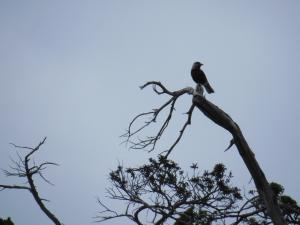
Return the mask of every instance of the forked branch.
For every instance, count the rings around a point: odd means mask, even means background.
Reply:
[[[130,123],[126,133],[122,137],[126,138],[125,142],[129,144],[131,149],[140,149],[147,150],[149,153],[155,149],[157,143],[164,133],[170,122],[172,118],[173,114],[175,110],[175,106],[177,99],[181,96],[185,94],[194,94],[194,89],[190,87],[185,88],[175,91],[171,91],[167,89],[164,85],[159,82],[155,81],[150,81],[140,87],[142,89],[148,86],[152,85],[153,90],[156,94],[160,95],[165,94],[171,97],[163,104],[157,108],[151,111],[138,114]],[[156,123],[158,116],[168,107],[168,113],[159,128],[156,134],[142,138],[137,137],[137,135],[149,126]],[[192,113],[195,106],[193,104],[186,114],[189,115],[187,119],[181,130],[179,131],[179,135],[173,144],[166,150],[161,153],[165,153],[165,156],[168,156],[180,140],[186,128],[191,122]],[[143,124],[135,128],[134,128],[139,119],[144,119]]]
[[[22,158],[20,153],[17,153],[18,158],[17,160],[11,159],[12,163],[12,166],[10,166],[10,170],[2,170],[6,176],[11,176],[25,178],[28,185],[12,185],[0,184],[0,190],[13,189],[19,189],[28,190],[32,195],[36,202],[42,210],[55,225],[63,225],[54,214],[48,210],[43,201],[48,201],[47,199],[41,198],[37,190],[37,188],[34,182],[34,176],[36,175],[38,176],[51,185],[51,182],[44,177],[43,171],[50,165],[58,165],[58,164],[51,162],[46,161],[39,164],[36,164],[32,157],[34,153],[36,153],[45,142],[46,141],[46,137],[35,147],[20,146],[10,143],[16,148],[30,151]]]
[[[193,99],[191,107],[188,114],[188,118],[179,135],[172,146],[165,152],[167,157],[180,140],[187,125],[191,123],[191,118],[193,110],[195,106],[207,116],[211,120],[231,133],[233,137],[230,147],[235,144],[255,183],[259,195],[264,202],[267,211],[272,220],[275,225],[281,225],[285,224],[282,214],[277,202],[274,198],[274,195],[265,176],[256,159],[254,154],[250,148],[239,127],[232,119],[230,116],[221,109],[209,101],[200,93],[192,88],[186,88],[176,91],[170,91],[163,85],[159,82],[155,81],[151,81],[140,87],[142,89],[150,85],[153,85],[153,90],[159,95],[164,94],[169,95],[170,99],[164,104],[157,109],[149,112],[140,114],[133,119],[129,125],[127,132],[123,137],[126,137],[126,142],[131,144],[130,148],[137,149],[146,149],[150,147],[149,151],[153,151],[157,142],[162,136],[170,122],[174,108],[176,100],[184,94],[193,94]],[[143,139],[138,138],[138,141],[132,141],[133,136],[134,136],[156,121],[156,119],[160,112],[167,107],[169,107],[169,112],[157,134]],[[133,124],[137,123],[137,119],[144,118],[142,117],[152,115],[151,120],[146,120],[142,126],[134,130],[133,129]],[[202,86],[199,85],[195,88],[197,89]]]

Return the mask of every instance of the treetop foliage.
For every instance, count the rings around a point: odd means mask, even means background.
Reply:
[[[252,190],[246,193],[242,193],[240,189],[232,184],[231,180],[233,176],[222,163],[216,164],[212,170],[205,170],[201,172],[196,163],[192,164],[190,173],[185,172],[173,161],[162,156],[160,156],[156,159],[150,158],[148,163],[139,167],[133,167],[125,168],[119,165],[116,170],[111,172],[109,178],[112,186],[107,190],[110,198],[123,202],[126,206],[122,212],[118,212],[111,209],[99,201],[104,209],[98,217],[99,221],[103,221],[119,217],[125,217],[133,221],[137,224],[163,224],[172,222],[176,225],[187,224],[216,224],[220,223],[225,224],[257,224],[261,225],[270,223],[272,219],[267,215],[266,208],[263,202],[256,191]],[[276,183],[270,183],[271,187],[274,192],[283,212],[285,220],[290,224],[300,224],[299,209],[300,209],[295,200],[288,196],[284,195],[284,188],[280,185]]]

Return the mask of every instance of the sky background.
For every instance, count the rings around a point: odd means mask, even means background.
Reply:
[[[80,1],[0,1],[0,168],[7,169],[10,164],[10,157],[16,157],[16,150],[9,143],[34,147],[47,135],[47,141],[35,158],[37,162],[44,160],[60,163],[60,167],[52,167],[45,173],[55,186],[51,186],[38,179],[37,184],[41,196],[51,200],[47,205],[64,224],[75,225],[92,224],[94,216],[101,210],[96,201],[97,196],[113,208],[119,207],[119,202],[113,202],[105,198],[109,172],[117,167],[118,163],[128,166],[144,165],[149,157],[154,157],[173,142],[186,117],[181,114],[187,111],[191,103],[192,96],[183,97],[178,104],[176,114],[169,130],[156,150],[150,154],[142,151],[129,151],[119,137],[126,129],[130,120],[138,113],[151,110],[163,102],[167,97],[155,95],[150,88],[142,91],[137,87],[149,80],[159,80],[171,90],[195,85],[190,76],[190,69],[194,61],[200,61],[204,64],[203,68],[216,93],[206,97],[227,112],[240,126],[269,181],[275,181],[284,185],[287,193],[300,202],[299,162],[300,114],[299,88],[300,30],[300,2],[296,0],[212,1]],[[229,133],[216,125],[197,110],[193,114],[192,123],[171,155],[185,170],[195,161],[203,169],[211,169],[215,163],[222,162],[234,173],[233,182],[241,187],[248,187],[250,176],[235,147],[224,153],[231,138]],[[0,191],[0,217],[10,216],[16,225],[53,224],[40,210],[29,193],[22,191]],[[7,178],[1,173],[0,184],[23,184],[23,180]],[[129,221],[112,221],[102,224],[130,224]]]

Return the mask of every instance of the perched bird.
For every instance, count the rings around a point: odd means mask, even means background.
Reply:
[[[199,62],[195,62],[192,67],[191,71],[191,75],[194,81],[198,84],[200,84],[204,86],[206,90],[209,94],[214,92],[213,88],[211,87],[208,81],[204,72],[200,68],[203,64]]]

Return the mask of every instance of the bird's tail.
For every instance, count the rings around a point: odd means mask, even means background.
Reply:
[[[214,89],[212,88],[208,82],[207,81],[204,85],[204,86],[206,90],[209,94],[214,93]]]

